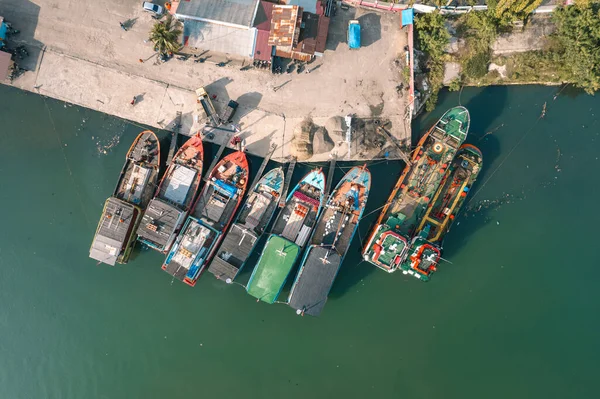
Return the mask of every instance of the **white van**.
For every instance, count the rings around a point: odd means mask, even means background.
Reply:
[[[151,2],[143,2],[143,9],[148,12],[152,13],[156,15],[162,15],[164,11],[163,7],[155,4]]]

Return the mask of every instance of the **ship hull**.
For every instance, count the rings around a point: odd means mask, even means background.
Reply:
[[[409,253],[401,266],[404,274],[409,274],[423,281],[428,281],[436,270],[442,254],[442,243],[444,238],[465,202],[466,198],[477,178],[482,166],[483,160],[481,151],[474,146],[466,144],[461,146],[446,173],[439,188],[425,214],[414,239]]]
[[[467,135],[470,122],[470,117],[467,110],[463,107],[454,107],[445,113],[431,129],[422,137],[413,153],[410,163],[405,167],[368,238],[367,243],[363,249],[363,259],[388,272],[393,272],[397,270],[407,255],[409,244],[434,194],[437,190],[448,166]]]
[[[311,240],[311,244],[304,255],[297,275],[288,298],[288,305],[301,314],[318,316],[324,308],[327,298],[338,272],[357,230],[359,223],[364,211],[370,190],[371,178],[370,172],[363,167],[355,167],[348,172],[337,185],[329,199],[320,217]]]
[[[249,168],[246,156],[243,152],[238,151],[223,158],[212,170],[208,181],[194,205],[192,212],[163,264],[162,269],[190,286],[194,286],[204,269],[210,262],[221,242],[246,192]]]
[[[142,213],[146,208],[155,189],[158,176],[160,157],[160,144],[156,135],[150,131],[144,131],[137,136],[127,153],[125,163],[121,171],[113,196],[106,201],[90,249],[90,257],[100,262],[112,265],[116,263],[124,264],[128,261],[135,243],[135,234],[141,220]],[[113,217],[119,221],[114,223]]]
[[[208,267],[208,271],[217,278],[230,283],[234,280],[245,265],[250,255],[255,249],[267,226],[275,214],[278,202],[283,190],[283,182],[284,176],[282,168],[276,168],[265,174],[253,188],[231,228],[226,235],[215,256]]]
[[[141,219],[142,212],[140,208],[111,196],[105,203],[103,210],[90,250],[90,258],[109,265],[113,266],[117,263],[125,264],[128,261],[135,242],[135,228]]]
[[[325,177],[320,169],[309,173],[298,183],[288,197],[285,205],[278,216],[270,235],[247,285],[247,292],[259,300],[271,304],[277,299],[302,250],[309,240],[317,219],[321,211],[324,193]]]
[[[200,135],[196,134],[189,139],[178,151],[170,164],[144,214],[137,232],[137,239],[145,245],[164,254],[168,253],[189,212],[199,190],[202,178],[203,160],[203,147]]]

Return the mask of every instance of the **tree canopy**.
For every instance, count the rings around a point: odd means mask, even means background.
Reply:
[[[417,34],[417,38],[418,48],[427,55],[427,59],[426,63],[429,70],[428,76],[431,89],[431,93],[426,105],[426,110],[431,111],[437,102],[437,95],[443,84],[444,70],[445,66],[444,61],[445,50],[449,42],[450,35],[445,26],[445,18],[437,11],[432,13],[422,14],[415,17],[415,26]]]
[[[590,94],[600,90],[600,3],[591,3],[557,8],[553,16],[557,29],[555,36],[562,48],[564,62],[572,72],[574,83]]]
[[[179,41],[179,37],[182,32],[179,28],[177,20],[175,20],[169,15],[165,22],[157,21],[150,32],[149,38],[153,43],[156,51],[160,54],[177,51],[181,46]]]

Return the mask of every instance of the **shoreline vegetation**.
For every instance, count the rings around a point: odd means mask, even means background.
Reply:
[[[572,84],[591,95],[600,89],[600,2],[586,0],[576,0],[573,5],[557,7],[549,18],[554,31],[546,36],[541,49],[495,55],[492,47],[500,35],[510,35],[526,28],[532,21],[532,12],[541,4],[542,0],[493,0],[487,2],[488,10],[471,12],[457,16],[442,15],[439,11],[415,15],[416,46],[418,50],[415,57],[426,82],[421,85],[428,96],[424,106],[428,112],[435,107],[439,90],[446,85],[451,90],[458,90],[464,86],[478,86],[512,84],[530,84],[535,83],[551,85]],[[450,81],[444,82],[446,66],[449,62],[459,66],[458,76]],[[450,54],[451,38],[458,42],[458,49]]]

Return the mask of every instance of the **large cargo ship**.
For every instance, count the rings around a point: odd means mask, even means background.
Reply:
[[[273,303],[279,295],[302,250],[308,241],[321,209],[324,195],[325,179],[323,172],[319,169],[310,172],[298,183],[287,199],[285,205],[279,214],[269,237],[247,285],[247,292],[258,299],[268,303]]]
[[[437,190],[448,167],[459,148],[467,137],[470,121],[468,110],[461,105],[448,110],[428,132],[421,139],[413,153],[410,163],[406,165],[379,217],[374,228],[371,233],[363,250],[363,256],[365,260],[386,271],[392,272],[398,269],[407,255],[409,244],[433,196]]]
[[[366,205],[371,185],[371,173],[364,167],[353,167],[340,181],[331,195],[318,221],[288,298],[288,304],[300,314],[318,316],[324,308],[330,290],[354,236]]]
[[[231,283],[242,269],[275,213],[279,201],[282,194],[284,178],[283,168],[279,167],[268,172],[256,183],[231,228],[224,237],[223,241],[207,270],[217,278]]]
[[[203,147],[200,135],[196,134],[189,139],[177,152],[163,177],[154,197],[150,202],[145,212],[140,226],[137,231],[138,240],[149,247],[163,253],[168,253],[189,211],[198,191],[201,182],[203,165]]]
[[[127,153],[125,163],[122,169],[113,195],[106,201],[90,250],[90,257],[100,262],[111,265],[127,262],[135,243],[135,233],[143,212],[151,199],[156,187],[159,169],[160,155],[160,144],[155,134],[150,131],[144,131],[137,136]]]
[[[246,190],[249,173],[248,161],[244,152],[238,151],[224,157],[213,169],[208,180],[196,202],[181,232],[163,264],[162,269],[190,286],[194,286],[202,271],[211,259],[219,245],[241,202]]]
[[[412,241],[410,250],[407,257],[401,264],[403,273],[412,275],[424,281],[428,281],[437,268],[438,263],[441,257],[441,248],[443,239],[461,208],[482,167],[483,158],[480,150],[474,146],[467,144],[461,146],[443,178],[439,188],[432,200],[417,230],[417,235]]]

